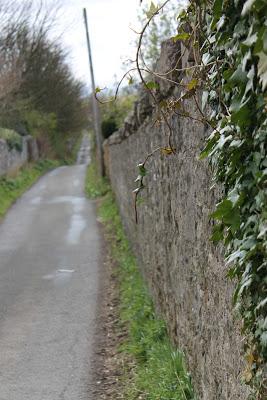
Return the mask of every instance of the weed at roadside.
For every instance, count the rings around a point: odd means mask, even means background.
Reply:
[[[87,196],[93,199],[103,196],[108,192],[109,188],[109,186],[106,179],[98,176],[95,160],[94,162],[94,158],[93,160],[88,167],[87,172],[85,190]]]
[[[0,217],[3,217],[8,209],[16,199],[20,197],[39,177],[49,170],[59,165],[58,161],[46,160],[41,160],[33,165],[29,165],[19,170],[15,177],[10,177],[6,176],[0,177]]]

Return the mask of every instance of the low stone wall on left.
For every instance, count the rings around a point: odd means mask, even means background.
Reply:
[[[14,148],[10,148],[6,140],[4,139],[0,139],[0,176],[7,174],[23,166],[26,162],[31,161],[37,161],[39,157],[39,153],[38,146],[36,139],[29,135],[22,137],[22,143],[21,150]]]

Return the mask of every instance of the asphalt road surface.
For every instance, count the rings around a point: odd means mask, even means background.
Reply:
[[[83,191],[86,168],[85,164],[69,167],[61,167],[49,173],[38,181],[11,209],[0,226],[0,400],[93,400],[90,390],[90,377],[93,366],[91,361],[95,334],[100,255],[100,241],[93,206],[85,197]]]

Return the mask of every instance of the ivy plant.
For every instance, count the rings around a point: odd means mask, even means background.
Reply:
[[[228,276],[237,282],[233,301],[242,317],[243,331],[246,335],[247,368],[244,374],[245,381],[254,385],[257,390],[257,399],[267,399],[266,373],[267,351],[267,156],[267,4],[266,0],[216,0],[208,3],[202,2],[206,8],[203,16],[201,38],[201,62],[204,66],[210,63],[210,67],[206,69],[206,82],[204,82],[203,100],[208,101],[211,109],[210,117],[215,127],[208,139],[200,157],[208,156],[214,168],[215,180],[224,185],[225,195],[212,215],[217,222],[214,228],[212,237],[214,241],[224,241],[226,248],[226,259],[229,266]]]

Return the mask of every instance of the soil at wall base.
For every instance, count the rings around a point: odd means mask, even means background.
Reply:
[[[99,229],[103,238],[103,243],[101,251],[102,263],[103,268],[101,272],[97,315],[96,332],[96,340],[94,345],[95,351],[93,363],[93,381],[90,390],[92,397],[97,400],[102,400],[106,399],[115,400],[124,399],[122,378],[124,374],[125,369],[131,369],[131,360],[126,360],[124,355],[118,351],[120,344],[125,341],[127,335],[126,331],[118,327],[119,317],[119,291],[118,280],[116,274],[116,266],[110,254],[110,247],[108,241],[105,237],[105,228],[99,221]]]

